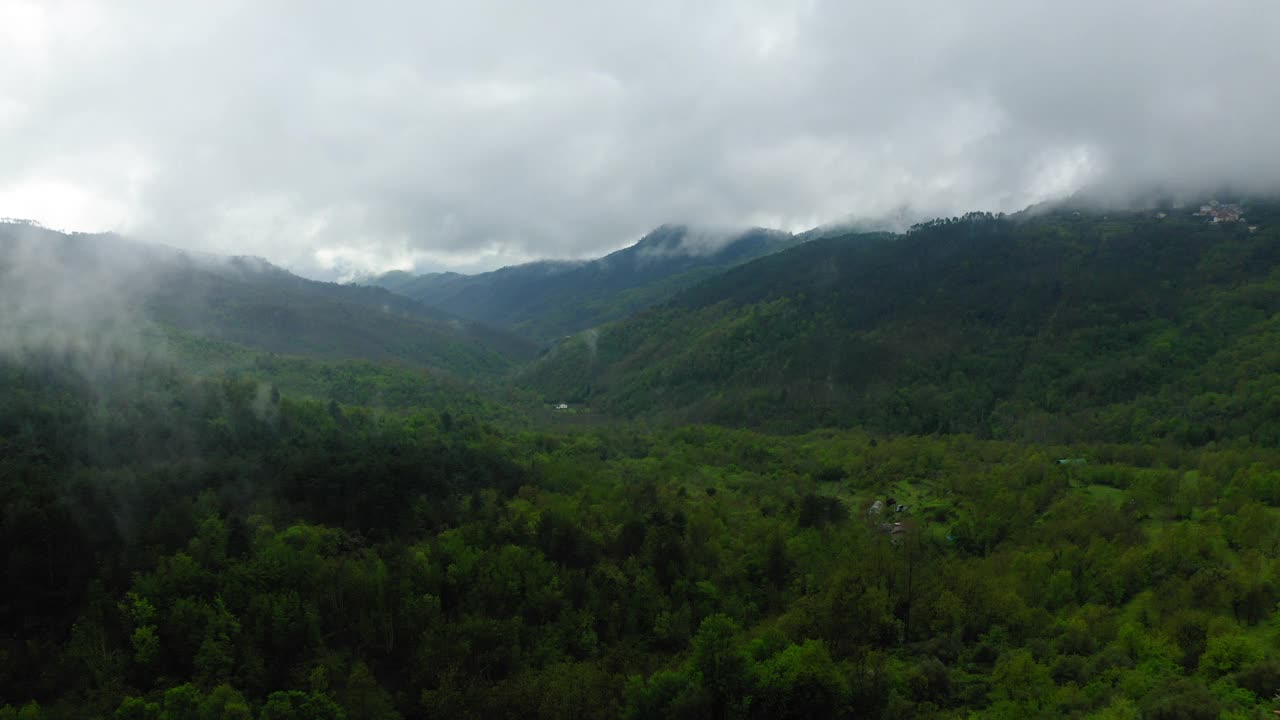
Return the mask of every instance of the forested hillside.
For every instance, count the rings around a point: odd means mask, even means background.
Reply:
[[[140,334],[154,328],[172,328],[192,336],[231,342],[263,351],[328,358],[390,360],[442,369],[465,375],[500,373],[531,355],[532,345],[508,334],[454,318],[385,290],[310,281],[254,258],[222,258],[139,244],[109,235],[68,235],[28,225],[0,222],[0,296],[11,309],[0,326],[14,346],[62,332],[63,335]]]
[[[670,225],[656,229],[634,245],[595,260],[580,262],[536,262],[474,275],[447,273],[415,276],[404,273],[388,273],[371,282],[439,309],[544,342],[609,321],[669,298],[677,292],[737,264],[784,249],[796,242],[788,233],[759,229],[733,234],[699,232],[684,226]]]
[[[1280,418],[1272,400],[1280,386],[1280,368],[1274,348],[1280,347],[1280,225],[1275,206],[1259,202],[1248,207],[1249,223],[1212,224],[1185,211],[1099,214],[1062,209],[1032,216],[996,217],[981,214],[923,224],[904,235],[863,235],[817,240],[729,271],[692,288],[664,305],[564,343],[526,377],[551,402],[585,403],[601,413],[790,429],[860,425],[901,433],[967,433],[1028,440],[1101,439],[1132,441],[1168,438],[1193,445],[1225,437],[1273,445],[1280,441]]]
[[[61,237],[6,255],[8,312],[0,316],[0,693],[0,720],[336,720],[416,718],[1067,718],[1155,720],[1268,717],[1280,688],[1280,415],[1280,278],[1273,206],[1252,203],[1247,226],[1170,214],[1055,211],[1005,218],[977,215],[919,226],[906,235],[867,234],[815,240],[708,279],[660,306],[561,344],[514,384],[503,373],[516,362],[463,324],[447,336],[415,302],[376,308],[385,292],[311,283],[259,264],[183,257],[110,238]],[[303,322],[341,302],[349,315]],[[73,270],[82,282],[52,282]]]

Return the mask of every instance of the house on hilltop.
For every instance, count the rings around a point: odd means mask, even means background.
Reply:
[[[1237,203],[1220,203],[1215,200],[1205,205],[1201,205],[1195,216],[1206,218],[1212,223],[1238,222],[1243,221],[1243,208]]]

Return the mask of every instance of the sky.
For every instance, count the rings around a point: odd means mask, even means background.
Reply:
[[[1280,42],[1280,4],[1269,0],[845,1],[525,2],[134,1],[0,0],[0,217],[30,218],[66,230],[114,230],[140,239],[209,252],[260,256],[308,277],[339,279],[392,269],[476,271],[535,259],[591,257],[625,246],[662,223],[797,230],[845,220],[1014,210],[1090,188],[1118,197],[1156,187],[1187,193],[1225,184],[1256,193],[1280,189]]]

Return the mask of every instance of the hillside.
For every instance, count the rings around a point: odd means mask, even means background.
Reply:
[[[891,432],[925,433],[961,432],[1011,438],[1142,440],[1169,437],[1194,444],[1228,437],[1280,443],[1280,416],[1272,401],[1280,382],[1280,248],[1276,205],[1253,203],[1247,209],[1250,223],[1211,223],[1185,209],[1159,218],[1154,211],[1104,216],[1065,208],[1034,215],[995,217],[979,214],[921,225],[904,235],[857,235],[813,241],[731,270],[639,315],[565,342],[525,377],[550,402],[584,403],[602,413],[792,429],[832,425],[863,425]]]
[[[309,281],[255,258],[225,258],[138,244],[110,235],[66,235],[38,227],[10,223],[0,225],[0,290],[11,309],[0,328],[7,349],[18,349],[25,345],[81,344],[110,338],[113,343],[140,342],[152,327],[171,328],[192,336],[230,342],[265,352],[333,359],[387,360],[467,374],[494,374],[529,354],[532,346],[514,336],[444,314],[386,290]]]
[[[669,298],[678,291],[737,264],[789,247],[797,242],[788,234],[771,230],[755,229],[727,237],[698,232],[684,226],[671,225],[658,228],[633,245],[596,260],[580,262],[543,261],[508,267],[476,275],[440,273],[417,276],[399,272],[376,277],[370,282],[447,312],[545,342],[616,319]]]

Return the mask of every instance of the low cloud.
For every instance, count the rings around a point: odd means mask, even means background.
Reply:
[[[19,0],[0,8],[0,215],[35,217],[56,226],[120,231],[173,245],[222,253],[260,255],[309,276],[334,277],[382,269],[484,268],[541,257],[585,257],[617,248],[665,221],[720,227],[770,226],[792,231],[851,218],[1010,210],[1091,187],[1116,196],[1157,186],[1185,192],[1226,185],[1257,192],[1280,188],[1280,134],[1275,129],[1280,49],[1271,36],[1280,23],[1280,4],[1236,1],[990,2],[608,3],[251,3],[74,2]]]
[[[0,223],[0,302],[6,310],[0,314],[0,359],[22,361],[34,354],[67,358],[92,376],[107,371],[119,351],[134,354],[144,346],[143,334],[149,326],[139,312],[140,297],[149,274],[141,271],[147,255],[140,249],[129,252],[115,252],[119,242],[111,238],[64,236],[33,224]]]

